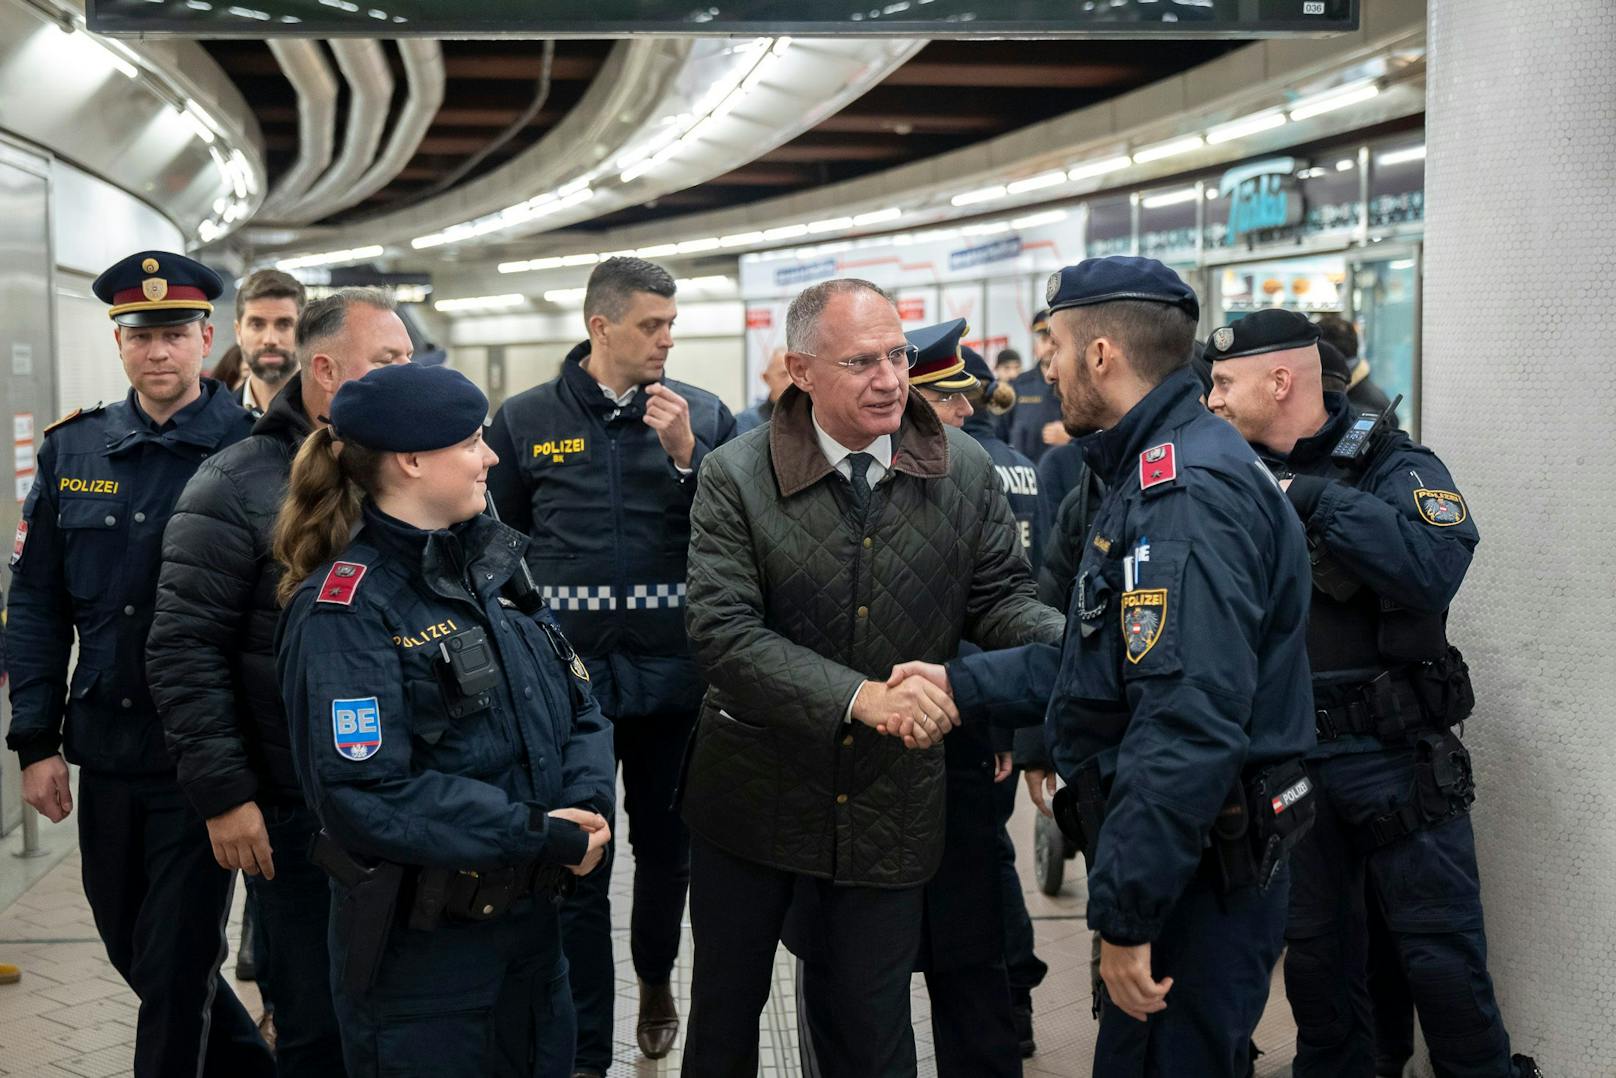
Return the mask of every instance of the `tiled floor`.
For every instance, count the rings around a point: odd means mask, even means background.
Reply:
[[[0,902],[22,891],[0,914],[0,961],[22,964],[25,978],[18,986],[0,986],[0,1075],[26,1075],[30,1078],[108,1078],[129,1073],[137,1000],[106,961],[81,890],[77,851],[72,849],[25,890],[18,886],[44,866],[11,857],[21,839],[14,833],[0,857]],[[1023,870],[1041,958],[1050,965],[1050,975],[1035,993],[1038,1054],[1026,1063],[1027,1078],[1076,1078],[1089,1074],[1096,1025],[1090,1016],[1088,960],[1091,942],[1082,918],[1081,884],[1069,882],[1061,895],[1051,899],[1035,890],[1030,860],[1032,811],[1024,802],[1011,826],[1023,853]],[[679,1052],[658,1063],[640,1058],[633,1040],[638,988],[628,960],[627,923],[630,877],[629,858],[622,859],[612,881],[618,962],[617,1075],[668,1075],[678,1073]],[[762,1019],[763,1075],[797,1075],[792,964],[782,951],[776,965],[776,990]],[[1257,1074],[1276,1078],[1288,1074],[1295,1036],[1278,978],[1256,1040],[1264,1052]],[[922,1077],[935,1075],[925,991],[917,976],[913,1010]],[[59,852],[71,846],[71,823],[46,830],[46,845]],[[688,999],[688,932],[684,957],[674,975],[681,1001]],[[260,1005],[254,985],[231,982],[255,1016]],[[237,939],[242,888],[238,888],[231,938]]]

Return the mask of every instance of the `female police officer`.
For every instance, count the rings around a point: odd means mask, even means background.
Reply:
[[[278,662],[298,775],[324,827],[314,857],[334,878],[331,941],[333,990],[349,1075],[569,1075],[575,1027],[553,900],[602,861],[613,794],[612,735],[587,690],[587,673],[538,599],[521,566],[526,538],[483,515],[487,472],[498,458],[481,441],[487,398],[457,371],[408,364],[378,369],[342,387],[331,404],[331,426],[311,433],[296,458],[275,533],[274,552],[284,568]]]

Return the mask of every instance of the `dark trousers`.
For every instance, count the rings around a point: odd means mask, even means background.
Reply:
[[[690,874],[689,835],[673,803],[684,753],[696,715],[666,714],[613,720],[615,751],[622,770],[623,808],[628,820],[628,840],[634,860],[633,901],[630,918],[630,951],[637,976],[648,983],[665,984],[670,980],[678,949]],[[611,861],[581,880],[562,910],[562,929],[578,1026],[577,1067],[606,1072],[612,1061],[616,972],[613,952],[609,889]],[[615,838],[608,857],[615,857]]]
[[[260,936],[257,953],[258,982],[275,1001],[276,1070],[280,1078],[311,1076],[339,1078],[344,1074],[339,1031],[330,988],[330,963],[327,941],[331,900],[328,876],[308,860],[309,844],[319,825],[311,812],[301,806],[268,806],[263,809],[276,872],[274,880],[258,878],[251,882],[257,902]]]
[[[1367,980],[1366,880],[1378,900],[1413,998],[1435,1071],[1446,1078],[1505,1078],[1513,1074],[1509,1045],[1488,974],[1479,882],[1470,817],[1465,815],[1378,848],[1370,848],[1363,833],[1367,821],[1407,794],[1414,777],[1412,751],[1407,749],[1335,756],[1309,763],[1319,803],[1315,825],[1295,851],[1285,974],[1287,992],[1299,1031],[1294,1070],[1298,1078],[1359,1077],[1374,1074],[1376,1039]]]
[[[1386,923],[1379,899],[1366,879],[1367,981],[1375,1033],[1375,1074],[1387,1078],[1399,1078],[1414,1052],[1414,1010],[1412,997],[1398,951],[1397,939]]]
[[[1174,983],[1165,1000],[1166,1009],[1139,1023],[1105,1000],[1093,1066],[1094,1078],[1245,1078],[1250,1072],[1250,1040],[1266,1006],[1273,971],[1282,947],[1286,913],[1287,873],[1283,868],[1266,894],[1249,887],[1224,896],[1197,874],[1181,894],[1151,952],[1153,978],[1173,977]]]
[[[411,929],[396,921],[373,986],[363,994],[351,995],[343,984],[344,940],[335,930],[330,934],[331,979],[348,1075],[360,1078],[567,1078],[572,1073],[575,1023],[555,911],[548,903],[524,900],[507,916],[484,923],[445,923],[430,931]],[[333,907],[341,894],[333,887]]]
[[[78,813],[84,890],[110,961],[140,999],[133,1073],[138,1078],[202,1075],[238,1078],[274,1075],[274,1063],[250,1016],[218,973],[227,950],[226,924],[234,875],[216,864],[204,824],[183,796],[172,774],[125,776],[82,769],[80,775]]]
[[[690,904],[695,951],[691,1007],[681,1074],[694,1078],[754,1078],[759,1068],[759,1019],[771,990],[776,947],[799,876],[731,855],[697,836],[693,838]],[[813,880],[824,922],[833,929],[818,936],[825,948],[826,976],[820,981],[832,1030],[819,1046],[823,1073],[840,1078],[911,1078],[917,1073],[909,1001],[910,974],[919,948],[923,911],[922,887],[887,889],[833,886],[829,881]]]
[[[1049,967],[1034,953],[1035,934],[1026,905],[1021,880],[1016,864],[1016,850],[1008,829],[1008,823],[1014,811],[1017,795],[1022,786],[1020,769],[1016,767],[1008,778],[993,787],[994,807],[997,815],[1001,900],[1005,946],[1005,966],[1013,1004],[1020,1006],[1031,1006],[1031,990],[1042,983]]]

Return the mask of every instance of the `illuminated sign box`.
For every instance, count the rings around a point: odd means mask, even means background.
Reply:
[[[114,34],[163,33],[202,37],[331,36],[480,36],[506,34],[552,37],[608,37],[635,34],[769,34],[928,37],[1106,37],[1174,36],[1247,38],[1270,35],[1343,33],[1359,29],[1359,0],[890,0],[586,0],[279,0],[88,0],[88,24],[93,31]]]

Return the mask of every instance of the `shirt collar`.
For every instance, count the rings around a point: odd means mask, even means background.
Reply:
[[[842,445],[829,435],[817,421],[817,416],[810,414],[818,444],[831,467],[839,469],[842,462],[855,452]],[[881,435],[862,451],[871,455],[883,470],[890,470],[892,461],[892,437],[888,435]]]
[[[640,388],[639,386],[631,386],[621,394],[614,393],[605,383],[596,381],[599,388],[605,397],[620,409],[625,409],[632,403]]]

